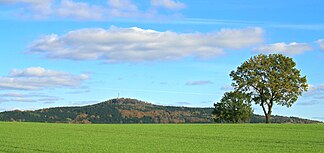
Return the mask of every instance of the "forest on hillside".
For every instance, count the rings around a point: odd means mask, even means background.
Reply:
[[[95,123],[95,124],[124,123],[213,123],[213,119],[212,114],[213,108],[196,108],[184,107],[166,106],[156,105],[138,100],[134,99],[120,98],[122,99],[113,99],[103,102],[97,104],[79,107],[64,107],[48,108],[31,111],[22,111],[18,110],[2,112],[0,114],[0,121],[36,122],[63,123],[88,124]],[[274,123],[319,123],[321,122],[293,117],[273,116],[271,121]],[[250,121],[252,123],[264,123],[264,116],[260,115],[253,115]]]

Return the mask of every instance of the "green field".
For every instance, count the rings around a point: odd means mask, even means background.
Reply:
[[[324,124],[273,124],[269,125],[261,124],[183,124],[99,124],[80,125],[82,124],[60,124],[38,123],[12,123],[0,122],[0,152],[89,152],[87,153],[95,152],[295,152],[324,152]]]

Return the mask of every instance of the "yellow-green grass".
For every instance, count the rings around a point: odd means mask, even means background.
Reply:
[[[76,124],[31,123],[26,123],[0,122],[0,152],[72,152],[79,153],[84,152],[88,153],[97,152],[240,152],[272,152],[305,152],[309,153],[320,152],[324,152],[324,124],[272,124],[268,125],[264,124],[117,124],[90,124],[86,125]]]

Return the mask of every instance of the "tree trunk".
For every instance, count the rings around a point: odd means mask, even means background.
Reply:
[[[265,115],[266,119],[266,124],[270,124],[270,114],[267,114]]]
[[[270,124],[270,122],[272,111],[272,102],[271,100],[270,104],[266,105],[268,106],[268,112],[266,116],[266,124]]]
[[[267,105],[268,109],[268,112],[267,112],[263,101],[261,104],[266,120],[266,124],[270,124],[270,120],[272,111],[272,106],[271,105]]]
[[[269,124],[270,122],[270,116],[269,118],[264,105],[262,101],[261,105],[266,119],[266,123]]]

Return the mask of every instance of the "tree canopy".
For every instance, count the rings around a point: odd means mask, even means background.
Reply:
[[[214,104],[215,108],[213,112],[215,122],[225,122],[236,123],[249,122],[253,114],[253,111],[251,107],[251,100],[249,95],[240,93],[241,92],[226,92],[223,97],[218,103]]]
[[[298,98],[302,93],[303,91],[307,91],[308,86],[306,76],[301,76],[300,70],[296,69],[296,63],[292,59],[281,54],[273,54],[265,55],[261,54],[250,58],[238,67],[236,71],[231,71],[230,76],[233,80],[232,85],[236,91],[244,93],[249,94],[254,102],[262,107],[264,113],[266,118],[266,123],[270,123],[270,119],[273,105],[275,104],[289,107],[296,102]]]

